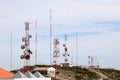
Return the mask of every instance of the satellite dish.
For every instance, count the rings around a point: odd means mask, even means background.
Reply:
[[[30,55],[28,54],[23,57],[28,60],[30,59]]]
[[[20,58],[23,59],[24,59],[24,55],[21,55]]]
[[[24,49],[25,47],[25,45],[21,45],[21,49]]]
[[[28,53],[32,54],[32,51],[31,50],[27,50],[28,52]]]
[[[32,38],[32,35],[29,35],[29,38]]]
[[[63,44],[63,47],[65,47],[65,44]]]
[[[25,42],[25,37],[22,37],[22,41]]]

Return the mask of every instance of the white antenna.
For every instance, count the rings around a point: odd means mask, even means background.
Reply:
[[[73,52],[72,51],[71,56],[72,54],[71,59],[73,65]]]
[[[66,43],[67,41],[67,35],[65,35],[65,43],[63,44],[64,50],[64,54],[63,55],[65,59],[63,60],[66,62],[68,62],[68,55],[69,57],[67,45]]]
[[[36,31],[35,40],[36,44],[35,57],[35,65],[37,65],[37,19],[35,19],[35,23]]]
[[[10,68],[12,71],[12,34],[11,32],[11,37],[10,38],[11,42],[11,46],[10,44],[11,48],[10,51],[11,53],[10,58],[11,56],[10,63]]]
[[[78,66],[78,33],[76,33],[76,66]]]
[[[52,57],[51,59],[52,49],[52,41],[51,43],[52,39],[52,10],[50,8],[50,66],[52,63],[52,59],[51,61]]]
[[[88,64],[90,67],[91,63],[91,56],[88,56]]]

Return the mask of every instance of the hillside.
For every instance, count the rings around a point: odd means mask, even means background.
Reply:
[[[119,70],[111,69],[89,69],[77,67],[63,67],[65,68],[61,68],[56,71],[56,80],[120,80],[120,74],[119,76],[120,72]],[[15,70],[11,71],[16,73],[18,70],[17,71]],[[34,69],[36,66],[33,66]],[[41,67],[41,65],[38,66]]]
[[[62,77],[66,80],[89,80],[87,79],[92,80],[97,80],[99,77],[99,75],[95,74],[97,73],[92,72],[87,69],[83,68],[73,67],[70,68],[66,67],[67,68],[62,68],[58,70],[58,72],[57,76]]]
[[[65,80],[119,80],[120,80],[120,70],[110,69],[92,69],[78,68],[72,67],[74,68],[62,68],[59,70],[57,71],[61,73],[57,75],[65,78]],[[68,78],[69,76],[69,79]]]
[[[110,69],[99,69],[100,72],[107,76],[112,80],[120,80],[120,70]]]

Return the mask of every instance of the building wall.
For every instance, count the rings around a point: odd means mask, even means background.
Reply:
[[[47,70],[47,75],[55,76],[55,68],[52,67]]]

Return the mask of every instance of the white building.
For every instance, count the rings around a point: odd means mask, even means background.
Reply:
[[[38,67],[36,68],[32,71],[37,71],[41,73],[42,74],[43,72],[44,75],[51,76],[55,76],[55,68],[51,67]]]
[[[64,67],[73,67],[72,63],[70,62],[63,62],[59,64],[61,65],[59,66]]]
[[[51,76],[55,76],[55,68],[51,67],[47,69],[47,75]]]

